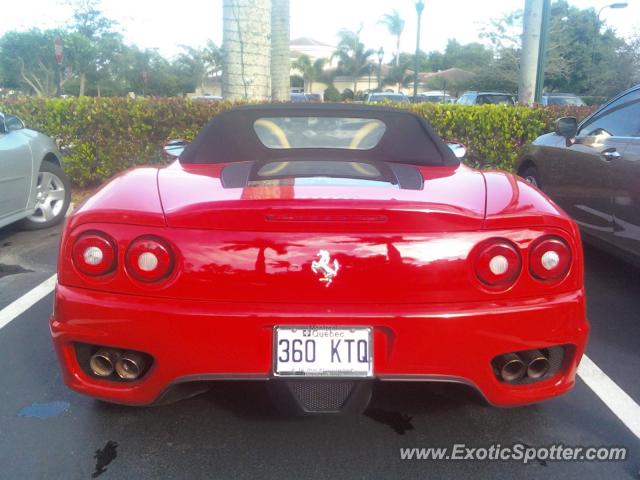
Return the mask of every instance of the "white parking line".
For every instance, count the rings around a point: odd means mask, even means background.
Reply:
[[[1,310],[0,311],[0,330],[17,317],[26,311],[43,298],[53,291],[56,281],[57,275],[54,274],[34,288]]]
[[[577,372],[580,377],[618,418],[633,432],[636,437],[640,438],[640,406],[623,390],[612,380],[587,356],[583,356]]]
[[[623,390],[600,369],[588,356],[583,355],[578,371],[578,375],[585,383],[604,403],[632,432],[636,437],[640,438],[640,406]],[[54,290],[57,276],[55,274],[10,304],[0,311],[0,330]]]

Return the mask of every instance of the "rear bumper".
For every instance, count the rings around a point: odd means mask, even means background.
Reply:
[[[338,305],[246,304],[153,298],[107,293],[57,285],[55,307],[50,326],[66,384],[76,391],[113,402],[135,405],[146,405],[154,402],[171,386],[184,381],[239,379],[272,379],[273,329],[274,325],[360,325],[373,327],[373,366],[376,379],[394,381],[453,381],[467,384],[475,388],[494,406],[510,406],[536,402],[565,393],[574,385],[576,369],[585,347],[589,328],[585,315],[583,290],[552,296],[516,301],[457,304],[373,305]],[[152,367],[142,379],[133,383],[120,383],[99,379],[89,375],[80,367],[74,346],[75,342],[148,352],[154,359]],[[501,382],[492,371],[491,359],[504,352],[568,345],[561,369],[548,379],[526,385],[512,385]]]

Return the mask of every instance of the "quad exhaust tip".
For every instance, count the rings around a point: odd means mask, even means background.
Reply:
[[[539,350],[529,350],[517,353],[509,353],[499,356],[495,359],[494,364],[498,372],[499,377],[504,381],[510,383],[518,382],[526,377],[535,380],[541,379],[550,371],[550,363],[548,358]]]
[[[141,354],[134,352],[125,352],[118,360],[115,365],[115,370],[118,376],[124,380],[134,380],[138,378],[144,370],[146,365],[145,359]]]
[[[520,380],[526,375],[527,367],[517,354],[513,353],[508,353],[497,358],[496,366],[500,376],[505,382],[514,382]]]
[[[550,363],[547,357],[546,357],[538,350],[533,350],[529,351],[526,351],[521,354],[522,361],[527,365],[527,375],[529,378],[536,379],[542,378],[550,369]]]
[[[107,377],[113,374],[115,369],[115,365],[119,358],[119,351],[108,349],[101,349],[91,356],[89,364],[91,370],[96,376],[103,377]]]
[[[148,356],[142,353],[130,351],[121,352],[121,350],[109,348],[101,348],[89,358],[89,367],[92,373],[97,376],[102,378],[111,377],[115,374],[121,379],[127,381],[132,381],[137,379],[145,373],[148,365]]]

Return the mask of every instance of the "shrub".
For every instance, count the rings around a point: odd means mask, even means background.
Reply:
[[[331,85],[326,89],[324,91],[324,101],[331,102],[338,102],[342,100],[341,95],[340,93],[335,86]]]
[[[209,119],[233,104],[226,102],[193,101],[182,99],[151,99],[95,98],[86,97],[67,99],[52,99],[34,98],[0,101],[0,111],[17,115],[24,120],[29,127],[40,131],[54,138],[64,152],[65,168],[74,184],[84,186],[98,184],[116,173],[132,166],[162,161],[161,152],[162,145],[169,139],[175,137],[191,139]]]
[[[341,96],[341,100],[344,101],[352,101],[356,98],[355,97],[354,91],[348,88],[345,88],[342,93]]]
[[[524,146],[542,134],[553,130],[554,119],[564,116],[574,116],[582,118],[592,111],[587,107],[557,107],[543,108],[515,107],[496,105],[464,106],[449,104],[421,103],[411,105],[407,108],[424,117],[442,138],[462,142],[467,146],[469,161],[474,166],[490,167],[511,170],[521,154]]]
[[[131,166],[162,162],[161,147],[170,138],[181,138],[191,140],[212,117],[235,104],[228,102],[193,101],[186,99],[159,99],[87,98],[55,99],[30,98],[0,100],[0,110],[21,117],[29,126],[53,137],[65,151],[65,167],[74,184],[82,186],[95,185]],[[555,118],[568,115],[583,117],[590,112],[590,108],[536,108],[492,106],[462,106],[424,103],[397,107],[409,109],[424,117],[443,138],[459,141],[467,145],[471,159],[480,165],[510,169],[519,156],[524,145],[546,131],[551,131]],[[325,99],[333,100],[338,92],[330,87],[325,92]]]

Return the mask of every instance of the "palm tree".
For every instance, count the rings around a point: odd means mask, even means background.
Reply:
[[[385,78],[383,78],[382,83],[384,85],[396,85],[399,91],[400,86],[406,87],[410,85],[413,79],[413,75],[407,73],[407,69],[410,67],[409,63],[405,62],[397,66],[392,66],[388,72]]]
[[[271,0],[223,0],[223,62],[222,91],[224,99],[235,100],[267,100],[271,98],[271,74],[270,70],[271,30]]]
[[[396,45],[395,66],[397,69],[400,65],[400,44],[401,36],[404,30],[405,22],[400,16],[398,11],[395,8],[392,13],[383,15],[378,23],[384,25],[387,29],[390,35],[396,36]],[[398,92],[400,88],[400,84],[398,81],[397,86]]]
[[[353,91],[355,95],[357,91],[357,78],[366,72],[370,63],[370,58],[374,51],[373,49],[365,49],[364,45],[360,40],[359,35],[360,31],[356,32],[342,28],[338,34],[340,40],[336,51],[333,55],[339,59],[338,69],[344,74],[353,78],[354,87]]]
[[[290,54],[289,50],[290,38],[290,10],[289,0],[272,0],[271,23],[271,69],[272,101],[285,101],[290,99]]]
[[[308,55],[302,54],[293,62],[292,67],[297,70],[302,74],[304,81],[305,91],[309,92],[313,92],[313,82],[325,79],[327,76],[324,69],[328,59],[320,58],[313,61]]]
[[[222,67],[222,50],[212,40],[208,40],[206,46],[201,51],[202,58],[204,62],[205,72],[205,76],[208,78],[216,77],[221,73]]]
[[[213,41],[209,40],[205,48],[197,48],[181,45],[183,52],[179,54],[174,63],[187,73],[193,80],[193,87],[203,90],[206,78],[214,78],[220,73],[222,66],[222,55],[220,50]]]

